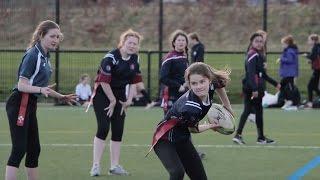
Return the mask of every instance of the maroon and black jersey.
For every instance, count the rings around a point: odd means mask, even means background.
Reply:
[[[248,91],[258,91],[262,93],[264,93],[265,88],[264,84],[265,80],[275,86],[278,85],[276,81],[270,77],[268,75],[265,70],[264,65],[264,59],[262,55],[255,49],[250,49],[247,54],[247,56],[245,62],[245,77],[243,80],[243,88]]]
[[[184,84],[185,83],[184,74],[188,66],[188,61],[187,56],[182,52],[172,51],[167,54],[167,56],[163,59],[162,64],[160,71],[160,82],[167,86],[168,88],[169,95],[171,99],[177,99],[184,93],[180,93],[179,90],[180,86]]]
[[[132,54],[128,60],[124,60],[121,55],[119,49],[114,49],[106,54],[104,58],[102,59],[101,64],[97,73],[97,78],[96,76],[95,82],[104,82],[110,84],[112,90],[113,89],[125,89],[126,84],[134,84],[142,81],[141,73],[139,67],[139,58],[137,54]]]
[[[222,88],[223,86],[214,83],[210,85],[208,99],[203,103],[198,96],[194,94],[193,90],[189,90],[178,99],[169,110],[162,121],[158,125],[157,129],[164,125],[170,121],[177,121],[176,125],[169,129],[161,138],[168,140],[172,142],[176,142],[186,140],[190,138],[190,133],[188,128],[191,127],[197,128],[199,123],[206,115],[212,105],[214,92],[216,88]]]
[[[313,47],[311,53],[309,53],[307,54],[307,58],[311,60],[311,66],[313,70],[320,70],[320,43],[315,43]]]

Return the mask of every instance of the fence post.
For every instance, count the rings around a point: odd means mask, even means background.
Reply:
[[[149,50],[147,53],[147,62],[148,60],[147,64],[148,62],[147,69],[147,83],[148,83],[147,87],[147,91],[150,97],[151,93],[151,53]]]
[[[264,0],[263,3],[263,30],[267,32],[267,8],[268,0]]]
[[[161,62],[162,56],[162,50],[163,46],[162,42],[163,36],[163,0],[159,0],[159,23],[158,25],[159,37],[158,41],[159,45],[159,58],[158,65],[159,69],[158,74],[160,75]],[[159,79],[158,83],[159,87],[158,91],[158,95],[157,95],[159,98],[160,94],[160,86],[161,84]]]

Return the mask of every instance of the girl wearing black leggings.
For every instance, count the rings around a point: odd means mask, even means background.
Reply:
[[[6,106],[6,110],[9,122],[12,144],[12,148],[6,168],[5,179],[8,180],[17,180],[17,171],[22,159],[26,154],[25,165],[27,172],[28,180],[34,180],[38,179],[38,161],[40,153],[40,148],[38,127],[37,120],[37,98],[42,95],[47,97],[50,96],[55,98],[64,99],[67,103],[76,102],[75,100],[76,96],[72,94],[68,95],[63,95],[49,88],[48,85],[52,70],[49,58],[50,57],[49,52],[55,50],[62,38],[59,26],[55,22],[47,20],[40,23],[34,32],[27,51],[24,56],[18,70],[18,82],[7,102]]]
[[[111,130],[112,132],[110,144],[110,164],[111,166],[108,173],[111,175],[128,175],[128,172],[119,164],[120,154],[120,147],[124,128],[125,112],[128,106],[132,103],[133,93],[136,88],[136,83],[142,82],[139,66],[139,59],[137,54],[141,38],[142,38],[140,34],[130,29],[121,34],[119,44],[117,48],[107,53],[102,60],[96,77],[94,91],[91,100],[92,100],[98,127],[93,143],[93,162],[90,174],[92,176],[100,176],[100,162],[105,146],[105,142],[111,123]],[[127,99],[126,97],[126,85],[129,84],[129,94]]]
[[[308,44],[312,46],[312,48],[311,53],[306,54],[306,56],[310,61],[311,67],[313,71],[311,76],[307,87],[308,91],[308,101],[306,105],[306,107],[310,108],[312,107],[313,97],[313,92],[315,92],[317,96],[320,96],[320,82],[319,84],[320,76],[320,40],[319,35],[315,34],[311,34],[308,38]]]
[[[201,160],[191,140],[190,132],[196,133],[200,133],[209,129],[215,129],[215,124],[205,124],[199,125],[199,123],[206,115],[212,104],[213,96],[214,92],[216,91],[224,106],[232,112],[229,100],[226,94],[224,87],[229,79],[229,71],[218,71],[213,69],[209,66],[201,62],[194,63],[186,69],[185,79],[188,84],[190,89],[174,103],[171,109],[169,109],[164,118],[158,125],[155,134],[154,132],[152,147],[154,148],[155,152],[170,175],[170,180],[182,180],[185,173],[193,180],[205,180],[207,177]]]
[[[265,80],[277,87],[278,91],[280,89],[280,85],[274,80],[268,76],[265,70],[263,57],[261,54],[263,47],[264,43],[262,35],[258,33],[254,33],[250,38],[249,50],[247,53],[247,57],[245,61],[245,77],[242,82],[243,86],[244,105],[244,109],[241,115],[239,123],[237,130],[237,134],[235,136],[232,140],[238,144],[245,144],[242,138],[242,131],[249,115],[254,108],[256,115],[256,123],[258,136],[257,143],[262,144],[267,144],[274,143],[274,140],[268,138],[264,136],[263,125],[263,117],[262,98],[264,95],[265,86],[264,85]]]

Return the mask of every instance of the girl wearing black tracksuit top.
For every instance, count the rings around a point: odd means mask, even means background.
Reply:
[[[213,96],[214,92],[217,92],[224,106],[232,112],[229,100],[226,94],[224,87],[229,78],[228,79],[229,73],[224,71],[218,71],[214,70],[209,66],[201,62],[196,62],[187,68],[185,78],[190,88],[187,92],[178,99],[168,111],[162,121],[158,125],[154,134],[152,146],[154,148],[155,152],[170,175],[170,180],[183,180],[185,171],[191,180],[203,180],[207,178],[202,162],[195,148],[192,143],[190,132],[199,133],[209,129],[215,128],[215,124],[205,124],[199,125],[199,123],[206,115],[212,104]]]
[[[319,82],[320,78],[320,47],[319,36],[315,34],[313,34],[308,37],[308,43],[313,46],[310,54],[309,52],[306,57],[310,60],[311,67],[313,71],[307,87],[308,91],[308,101],[307,105],[308,107],[312,107],[313,97],[313,92],[314,90],[319,97],[320,95],[320,86]]]
[[[187,45],[188,43],[188,39],[186,33],[180,30],[176,30],[176,31],[172,33],[171,43],[173,50],[168,53],[162,60],[162,65],[160,71],[160,82],[165,86],[162,90],[162,102],[161,106],[162,106],[165,113],[171,108],[173,104],[179,97],[185,93],[186,89],[184,74],[188,66],[188,59],[187,55],[188,51]]]
[[[256,123],[258,136],[257,143],[262,144],[267,144],[274,143],[273,139],[265,138],[263,130],[263,117],[262,98],[264,94],[265,89],[264,82],[267,81],[273,85],[279,90],[281,86],[277,82],[267,75],[264,66],[264,62],[262,54],[261,56],[261,51],[263,47],[264,42],[261,34],[255,33],[251,36],[250,41],[249,50],[247,54],[247,57],[245,61],[245,77],[242,82],[243,86],[244,106],[244,110],[240,118],[239,124],[238,126],[237,133],[233,139],[232,139],[235,143],[240,144],[245,144],[242,138],[242,131],[246,122],[248,116],[253,108],[256,113]]]
[[[120,42],[117,49],[108,52],[102,60],[95,80],[94,91],[91,100],[93,103],[94,110],[96,117],[98,128],[93,143],[93,162],[90,174],[92,176],[100,176],[100,163],[105,147],[105,142],[111,123],[111,129],[112,133],[110,143],[110,168],[108,173],[112,175],[128,175],[128,172],[119,164],[120,154],[120,148],[124,128],[125,114],[126,108],[132,103],[133,93],[136,89],[136,83],[142,82],[142,79],[138,61],[139,59],[137,54],[141,38],[142,38],[140,34],[130,29],[120,35]],[[129,84],[129,94],[127,99],[126,97],[126,85]]]

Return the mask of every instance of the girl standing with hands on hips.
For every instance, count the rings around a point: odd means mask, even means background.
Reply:
[[[139,58],[137,54],[142,37],[139,33],[129,29],[121,34],[118,48],[108,52],[102,60],[95,80],[94,91],[91,100],[93,101],[93,105],[97,121],[98,128],[93,143],[93,164],[90,173],[91,176],[100,176],[100,163],[105,147],[105,142],[111,123],[111,129],[112,133],[110,143],[110,164],[111,166],[108,173],[111,175],[128,175],[129,173],[119,164],[120,154],[120,146],[121,144],[127,107],[132,103],[133,93],[136,88],[136,83],[142,82],[142,79],[139,67]],[[127,99],[126,97],[126,85],[129,84],[129,94]]]

